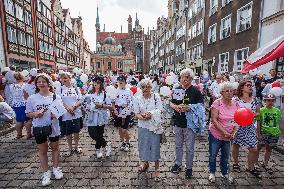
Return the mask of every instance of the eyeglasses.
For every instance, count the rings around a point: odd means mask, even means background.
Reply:
[[[251,84],[247,84],[244,86],[251,87],[253,86]]]

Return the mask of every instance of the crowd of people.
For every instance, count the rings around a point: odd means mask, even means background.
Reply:
[[[177,75],[173,73],[157,75],[137,75],[132,71],[126,74],[121,70],[113,72],[111,76],[96,74],[85,74],[80,70],[74,68],[73,72],[61,71],[57,72],[53,71],[32,69],[28,72],[17,70],[12,66],[3,69],[0,78],[0,121],[16,121],[17,140],[23,137],[23,128],[26,128],[26,139],[34,139],[37,145],[39,161],[43,172],[41,183],[44,187],[51,183],[51,173],[58,179],[63,179],[63,174],[59,161],[61,155],[68,157],[74,154],[80,154],[85,150],[80,147],[80,133],[83,127],[87,127],[89,136],[95,141],[94,153],[98,159],[111,156],[113,141],[107,141],[104,135],[105,128],[111,120],[117,128],[121,144],[119,148],[126,153],[131,150],[129,127],[137,121],[138,151],[141,162],[138,168],[138,172],[144,172],[148,170],[150,162],[155,162],[154,181],[160,181],[160,153],[161,145],[167,142],[165,132],[165,117],[170,118],[175,138],[175,162],[169,170],[173,173],[179,173],[182,169],[184,144],[186,148],[185,167],[185,175],[187,179],[193,176],[193,163],[196,137],[208,130],[209,158],[209,182],[215,182],[216,160],[220,150],[220,164],[221,176],[230,182],[234,180],[230,173],[230,159],[232,155],[232,170],[240,173],[243,168],[239,163],[239,148],[247,148],[247,162],[246,171],[258,178],[262,178],[261,167],[270,174],[274,172],[269,162],[272,150],[276,147],[281,133],[280,127],[281,115],[283,108],[284,82],[283,78],[278,77],[274,69],[270,69],[270,76],[264,76],[260,73],[252,75],[242,75],[229,73],[210,75],[206,71],[201,75],[195,75],[191,69],[187,68],[183,70]],[[254,120],[248,127],[242,127],[234,121],[234,113],[239,109],[244,107],[254,111]],[[68,147],[62,154],[58,144],[66,140]],[[48,167],[48,148],[51,148],[52,170]],[[265,147],[264,161],[260,164],[259,156],[260,150]],[[280,93],[274,87],[281,89]],[[167,88],[171,93],[166,94]]]

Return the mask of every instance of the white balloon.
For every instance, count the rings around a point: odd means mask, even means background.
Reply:
[[[142,90],[141,89],[137,87],[137,91],[134,96],[136,97],[142,95]]]
[[[73,70],[73,73],[77,74],[79,70],[76,66]]]
[[[237,89],[239,85],[239,83],[238,82],[234,82],[232,83],[233,89]]]
[[[229,76],[229,80],[232,84],[233,83],[236,81],[234,76]]]
[[[38,75],[37,70],[36,68],[32,68],[30,71],[30,75],[34,77],[36,77]]]
[[[80,77],[80,79],[84,84],[87,83],[88,79],[88,76],[86,74],[82,74]]]
[[[167,76],[165,81],[167,85],[173,85],[174,81],[175,78],[172,76]]]
[[[283,92],[282,88],[278,87],[275,87],[271,89],[270,92],[270,93],[275,95],[277,97],[281,96],[283,93]]]
[[[83,71],[82,69],[79,69],[77,73],[80,75],[84,72]]]
[[[60,88],[61,87],[61,83],[59,81],[55,81],[53,84],[55,88]]]
[[[24,70],[21,72],[24,77],[27,77],[29,74],[30,73],[26,70]]]
[[[160,95],[165,96],[171,96],[171,94],[172,92],[170,88],[166,86],[164,86],[160,88]]]
[[[130,84],[126,84],[125,88],[128,89],[130,89],[132,86]]]
[[[6,72],[10,71],[10,68],[8,67],[4,67],[2,70],[2,72]]]
[[[110,85],[111,86],[107,86],[105,90],[108,94],[109,93],[112,91],[116,90],[116,88],[114,86]]]
[[[117,89],[115,87],[111,86],[112,87],[109,87],[107,92],[107,96],[109,96],[109,98],[113,100],[117,98]]]
[[[71,84],[75,86],[77,86],[77,82],[76,79],[72,78],[71,80]]]

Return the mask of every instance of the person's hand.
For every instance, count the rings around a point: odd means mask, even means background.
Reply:
[[[34,112],[34,117],[37,118],[41,118],[44,114],[44,110],[40,110],[42,111]]]
[[[262,140],[260,139],[262,138],[260,133],[258,131],[256,135],[258,141]]]
[[[128,103],[126,103],[123,105],[123,109],[124,108],[128,107]]]
[[[146,120],[152,119],[151,118],[151,113],[150,112],[146,112],[144,115],[146,116],[144,116]]]
[[[230,139],[232,138],[232,135],[230,134],[226,131],[225,132],[224,130],[223,135],[225,138]]]
[[[53,119],[57,119],[55,115],[52,113],[51,112],[51,116]]]
[[[181,107],[178,105],[173,105],[172,108],[176,111],[180,113],[181,111]]]
[[[102,108],[102,104],[98,103],[95,104],[95,105],[97,109],[98,109]]]
[[[117,116],[118,114],[118,112],[115,108],[113,112],[115,113],[113,114]]]
[[[180,107],[181,111],[182,112],[186,112],[190,111],[190,110],[189,106],[185,105],[183,105]]]
[[[71,107],[66,107],[67,112],[68,112],[73,115],[74,115],[74,109],[71,105]]]

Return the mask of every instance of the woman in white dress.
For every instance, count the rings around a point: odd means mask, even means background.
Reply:
[[[138,145],[139,159],[143,162],[139,167],[139,171],[142,172],[146,171],[149,167],[149,162],[155,162],[155,171],[154,175],[155,181],[159,181],[160,179],[159,165],[160,153],[160,146],[161,134],[163,133],[162,120],[161,122],[162,116],[161,117],[162,107],[162,103],[159,94],[151,92],[152,84],[151,80],[143,79],[141,82],[142,94],[135,99],[134,104],[134,112],[138,120]]]

